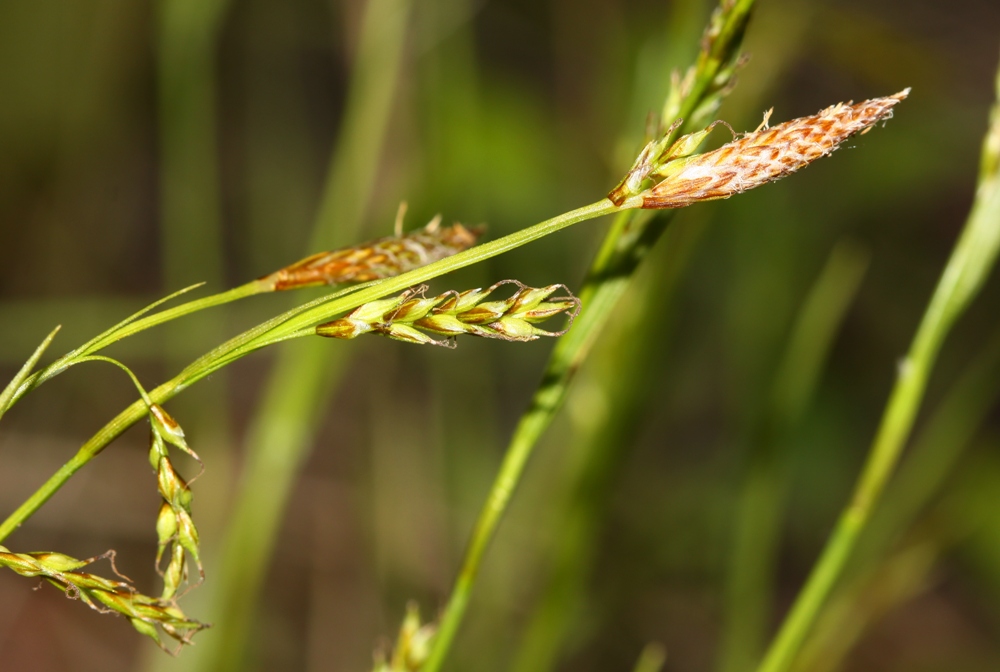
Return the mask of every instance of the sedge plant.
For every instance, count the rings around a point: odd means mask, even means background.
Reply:
[[[75,365],[103,357],[96,354],[114,342],[197,311],[257,294],[320,284],[348,286],[284,312],[220,344],[148,392],[137,382],[141,396],[82,445],[79,451],[0,524],[0,541],[4,541],[129,426],[148,418],[152,426],[150,458],[163,502],[154,525],[158,538],[157,564],[167,557],[162,596],[140,599],[128,584],[79,571],[89,562],[47,552],[2,551],[6,566],[25,576],[43,576],[75,598],[125,614],[140,632],[155,638],[154,624],[184,645],[202,625],[185,617],[177,605],[185,581],[195,586],[201,579],[199,538],[191,516],[192,490],[169,461],[168,445],[192,454],[180,427],[163,405],[195,383],[251,353],[285,341],[318,336],[337,339],[371,333],[419,344],[438,344],[469,335],[517,342],[566,332],[536,325],[557,316],[580,317],[553,356],[549,375],[523,419],[473,534],[455,589],[438,624],[429,628],[409,617],[403,631],[412,653],[395,653],[382,667],[435,671],[442,666],[461,623],[486,549],[517,485],[533,445],[559,405],[574,370],[642,256],[663,230],[663,223],[641,213],[677,209],[705,201],[728,198],[786,176],[831,153],[846,140],[887,119],[909,91],[856,103],[839,103],[813,115],[771,126],[768,113],[756,131],[737,135],[716,150],[698,151],[718,123],[705,121],[718,107],[741,61],[738,46],[752,2],[727,0],[713,16],[698,63],[675,83],[659,123],[627,174],[608,196],[503,237],[476,245],[476,233],[463,227],[432,225],[411,233],[315,255],[232,290],[157,311],[170,295],[42,368],[35,369],[55,334],[50,334],[0,396],[0,416],[25,395]],[[430,280],[512,250],[576,224],[608,215],[617,215],[579,299],[558,283],[535,289],[514,281],[501,281],[488,288],[451,291],[429,297],[417,287]],[[977,287],[993,256],[979,254],[974,272],[965,264],[952,273],[949,300],[937,318],[949,324]],[[928,366],[943,335],[937,330],[914,356],[915,370]],[[981,239],[961,246],[969,256],[983,249]],[[639,669],[657,668],[658,656],[651,654]],[[884,477],[889,466],[882,456],[876,476]],[[199,577],[190,582],[192,563]]]

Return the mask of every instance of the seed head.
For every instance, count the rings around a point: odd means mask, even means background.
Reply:
[[[829,107],[816,114],[768,127],[769,111],[759,128],[713,151],[685,157],[716,124],[702,131],[681,137],[669,147],[651,142],[621,184],[608,196],[618,204],[638,192],[638,184],[648,178],[658,182],[641,193],[642,207],[655,209],[678,208],[702,201],[726,198],[783,177],[834,151],[838,146],[853,135],[866,132],[877,122],[891,117],[893,107],[909,95],[908,89],[891,96],[867,100],[858,104],[842,103]]]
[[[333,251],[315,254],[261,279],[262,282],[270,282],[274,291],[286,290],[317,285],[362,282],[394,276],[452,255],[474,245],[482,231],[478,228],[471,229],[457,223],[447,227],[440,227],[441,219],[439,215],[424,227],[404,235],[388,237]]]
[[[182,645],[191,643],[191,637],[207,625],[189,619],[170,601],[150,597],[137,592],[128,579],[117,572],[114,563],[114,552],[110,551],[97,557],[81,560],[59,553],[44,552],[26,553],[15,553],[0,545],[0,564],[23,576],[45,578],[72,599],[77,599],[100,613],[116,613],[126,617],[137,631],[150,637],[161,647],[166,648],[160,634],[161,630]],[[78,570],[101,559],[110,559],[112,570],[122,580],[106,578]]]
[[[183,429],[160,405],[154,404],[150,406],[151,432],[149,460],[157,475],[158,490],[163,500],[157,517],[156,526],[158,545],[155,563],[164,583],[161,599],[174,599],[187,577],[187,554],[194,560],[201,580],[204,576],[199,550],[199,536],[191,515],[192,493],[188,483],[182,478],[173,465],[167,449],[168,444],[181,448],[200,463],[198,456],[185,442]],[[161,570],[160,565],[164,554],[169,558],[167,566]]]
[[[580,301],[560,284],[533,289],[513,280],[504,280],[486,289],[474,289],[463,292],[449,292],[430,298],[423,297],[424,287],[409,291],[394,299],[381,300],[362,305],[344,317],[318,326],[315,333],[322,336],[349,339],[371,332],[379,333],[394,339],[415,343],[451,346],[453,341],[435,339],[424,332],[451,337],[465,334],[511,341],[531,341],[543,336],[560,336],[570,327],[559,331],[547,331],[534,325],[560,313],[566,314],[571,322],[579,311]],[[516,285],[517,291],[507,299],[490,301],[485,300],[498,288],[508,284]],[[566,292],[566,296],[552,297],[561,289]]]

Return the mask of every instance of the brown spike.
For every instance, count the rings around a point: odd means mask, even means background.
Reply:
[[[642,207],[657,209],[683,207],[701,201],[725,198],[785,176],[832,152],[849,137],[866,131],[879,121],[890,118],[894,106],[908,95],[909,88],[892,96],[868,100],[857,104],[843,103],[832,106],[814,115],[797,119],[768,128],[765,122],[758,130],[713,151],[666,164],[662,169],[664,180],[644,193]]]
[[[279,291],[317,285],[362,282],[394,276],[452,255],[474,245],[482,232],[481,228],[468,229],[459,223],[449,227],[436,226],[437,218],[429,225],[400,237],[388,237],[333,251],[315,254],[261,279],[272,283],[273,291]]]

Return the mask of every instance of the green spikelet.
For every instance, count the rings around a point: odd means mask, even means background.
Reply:
[[[556,284],[540,288],[531,288],[513,280],[503,280],[486,289],[474,289],[459,293],[452,291],[430,298],[423,297],[424,287],[409,291],[393,299],[376,301],[359,307],[344,317],[316,327],[316,334],[330,338],[350,339],[366,333],[378,333],[393,339],[420,344],[453,346],[453,341],[432,338],[427,332],[450,338],[464,334],[510,341],[532,341],[544,336],[552,337],[564,334],[579,311],[580,302],[564,285]],[[562,313],[568,316],[568,323],[563,330],[549,331],[534,325]],[[486,301],[494,292],[504,285],[514,285],[517,289],[508,299]],[[565,291],[565,296],[552,296],[561,290]]]

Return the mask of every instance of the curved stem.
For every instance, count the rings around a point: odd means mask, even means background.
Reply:
[[[84,444],[72,458],[55,472],[51,477],[0,524],[0,541],[4,540],[18,528],[61,488],[77,471],[85,465],[113,440],[131,426],[146,416],[148,412],[146,402],[140,399],[134,402]],[[163,403],[180,390],[174,383],[176,379],[153,390],[148,397],[155,403]]]
[[[88,356],[116,342],[145,330],[189,314],[258,294],[272,291],[268,284],[255,281],[206,297],[193,300],[172,308],[158,312],[141,319],[129,318],[59,358],[47,366],[24,379],[14,393],[8,406],[11,406],[26,394],[79,362],[80,358]],[[190,287],[165,297],[144,309],[140,314],[194,287]]]

